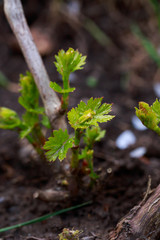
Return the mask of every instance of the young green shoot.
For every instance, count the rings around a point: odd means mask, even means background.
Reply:
[[[110,120],[115,116],[107,115],[111,110],[111,104],[103,103],[102,105],[102,98],[90,98],[87,103],[81,101],[77,107],[71,109],[67,114],[68,121],[70,125],[73,129],[74,133],[70,136],[66,128],[65,132],[61,129],[53,131],[53,136],[51,136],[45,144],[43,149],[47,150],[46,155],[49,161],[54,161],[58,158],[61,162],[65,158],[70,148],[71,150],[71,157],[70,161],[71,169],[77,171],[80,167],[80,160],[83,159],[83,170],[90,173],[89,174],[92,179],[96,179],[98,176],[94,173],[93,166],[94,143],[104,137],[105,131],[100,129],[99,124]],[[85,63],[86,57],[81,55],[76,49],[76,51],[70,48],[68,51],[61,50],[56,57],[57,62],[56,60],[55,64],[58,72],[62,75],[63,85],[63,90],[59,85],[55,83],[51,83],[50,86],[56,91],[62,94],[62,108],[66,111],[68,106],[69,96],[69,92],[76,89],[70,88],[69,77],[70,73],[76,70],[82,69],[82,67]],[[81,144],[82,140],[85,146],[81,149]]]
[[[56,60],[55,64],[57,71],[61,74],[63,82],[63,87],[54,82],[50,83],[51,88],[62,95],[62,103],[61,107],[66,114],[70,125],[73,129],[73,133],[71,136],[66,129],[64,130],[61,129],[53,131],[53,135],[46,141],[42,131],[42,125],[50,129],[50,124],[48,118],[45,114],[44,108],[39,106],[39,94],[33,78],[31,74],[27,72],[26,76],[20,75],[21,96],[19,98],[20,105],[26,110],[21,119],[16,112],[10,109],[3,107],[0,108],[0,128],[13,130],[17,130],[21,138],[27,138],[29,142],[33,145],[37,152],[43,160],[47,157],[48,161],[55,161],[57,158],[61,161],[66,158],[70,148],[71,150],[70,162],[71,168],[74,172],[82,171],[89,174],[92,179],[96,179],[98,177],[94,171],[93,160],[94,152],[93,148],[96,141],[100,141],[105,135],[105,131],[100,128],[99,124],[111,120],[114,116],[109,115],[111,108],[111,104],[102,103],[102,98],[90,98],[87,103],[81,101],[77,107],[73,108],[67,113],[69,98],[69,93],[74,91],[76,89],[70,87],[69,77],[72,72],[82,69],[85,63],[86,57],[81,54],[76,50],[69,48],[68,51],[60,50],[57,56],[55,56]],[[83,142],[84,146],[82,149],[81,144]]]
[[[59,234],[59,240],[79,240],[79,235],[83,232],[79,230],[75,230],[73,229],[71,230],[67,228],[64,228],[62,232],[62,233]]]
[[[147,103],[143,102],[140,102],[139,104],[139,108],[140,109],[136,108],[136,114],[137,116],[148,129],[150,129],[155,132],[160,136],[160,129],[159,125],[160,121],[160,102],[157,98],[156,100],[150,107]]]
[[[39,93],[36,87],[34,80],[32,76],[28,71],[25,77],[22,73],[20,76],[20,83],[21,91],[20,89],[21,96],[19,97],[19,101],[20,105],[24,107],[25,111],[21,119],[16,112],[8,108],[2,107],[0,107],[0,128],[4,129],[17,130],[19,133],[21,139],[26,138],[32,144],[39,155],[43,158],[45,158],[44,152],[42,148],[45,142],[45,138],[41,130],[41,124],[46,125],[44,126],[49,127],[49,121],[44,112],[44,108],[40,107],[39,104]],[[41,114],[41,119],[40,117]]]
[[[81,56],[83,55],[79,53],[77,49],[76,52],[74,49],[70,48],[69,47],[68,51],[60,50],[58,53],[58,55],[55,55],[56,60],[54,63],[56,67],[58,72],[62,77],[63,84],[63,88],[58,84],[55,82],[50,82],[50,87],[54,89],[54,91],[58,92],[58,93],[62,94],[62,100],[61,98],[62,105],[62,109],[66,111],[68,107],[69,95],[69,93],[74,91],[76,89],[74,88],[70,88],[70,86],[69,77],[71,73],[76,71],[77,70],[83,69],[83,65],[85,64],[86,56]]]

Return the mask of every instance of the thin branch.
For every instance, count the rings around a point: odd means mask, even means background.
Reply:
[[[34,77],[35,81],[40,93],[45,109],[46,113],[50,120],[51,124],[54,129],[59,127],[64,128],[65,126],[64,117],[60,114],[61,104],[59,99],[56,94],[49,86],[49,78],[41,58],[39,53],[36,47],[34,42],[30,31],[25,18],[21,2],[20,0],[4,0],[4,11],[10,25],[18,41],[26,61],[28,65],[29,69]]]

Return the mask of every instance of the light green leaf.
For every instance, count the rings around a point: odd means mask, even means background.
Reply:
[[[81,152],[78,156],[78,158],[79,160],[84,159],[86,158],[88,149],[87,148],[86,146],[85,148],[81,150]]]
[[[138,108],[134,108],[136,109],[136,114],[137,116],[142,122],[146,127],[154,131],[159,135],[160,135],[160,127],[158,125],[160,121],[159,110],[159,101],[157,100],[152,104],[154,105],[150,106],[147,103],[143,102],[139,102],[139,110]]]
[[[105,130],[100,130],[102,129],[98,126],[94,127],[96,126],[92,126],[92,127],[87,128],[85,134],[83,138],[84,139],[84,143],[85,143],[89,146],[94,147],[91,145],[93,145],[95,141],[99,141],[104,137],[106,132]]]
[[[32,126],[33,126],[39,122],[39,119],[37,114],[30,112],[25,112],[27,113],[23,114],[22,119],[23,117],[23,122],[27,124],[25,125]]]
[[[0,128],[5,129],[13,129],[17,127],[20,127],[21,125],[21,121],[18,116],[16,112],[10,109],[4,107],[0,107]]]
[[[98,126],[98,123],[106,122],[112,119],[115,116],[108,115],[108,114],[111,110],[111,104],[109,104],[103,103],[101,106],[102,98],[94,98],[96,99],[90,98],[87,104],[82,101],[78,105],[78,107],[74,108],[73,107],[69,113],[68,111],[68,119],[71,126],[75,129],[80,128],[84,129],[89,127],[90,126]]]
[[[22,117],[23,121],[22,131],[20,132],[20,136],[22,139],[32,132],[32,131],[35,126],[39,121],[38,115],[34,113],[30,112],[27,111]]]
[[[33,112],[39,114],[44,114],[44,108],[40,107],[39,106],[39,93],[34,81],[33,77],[32,77],[31,73],[27,72],[25,76],[21,74],[20,77],[20,81],[21,91],[20,89],[21,96],[19,98],[19,103],[28,111]]]
[[[29,135],[32,131],[33,130],[33,126],[26,126],[28,125],[24,126],[24,129],[20,131],[20,138],[23,139]]]
[[[49,129],[51,128],[51,125],[49,119],[46,115],[43,115],[42,117],[42,121],[41,122],[43,125],[44,126]]]
[[[70,48],[65,52],[64,50],[60,50],[58,53],[58,55],[55,55],[56,61],[57,62],[54,62],[58,72],[63,76],[66,72],[69,74],[74,71],[79,70],[83,68],[82,66],[85,64],[86,56],[81,56],[83,55],[79,53],[78,50],[75,50],[71,48]]]
[[[157,117],[160,121],[160,102],[157,98],[156,100],[151,107],[153,111],[157,114]]]
[[[80,159],[84,159],[88,161],[93,158],[93,153],[94,153],[93,149],[88,149],[86,146],[85,148],[81,150],[81,152],[78,157]]]
[[[70,88],[64,89],[63,90],[61,86],[54,82],[50,82],[50,86],[53,90],[54,88],[54,92],[55,91],[62,94],[63,93],[69,93],[74,91],[76,89],[74,88]]]
[[[29,111],[29,109],[26,111],[37,114],[40,115],[38,114],[44,115],[44,108],[42,107],[37,107],[34,109],[30,109]]]
[[[73,136],[71,139],[68,134],[67,129],[64,131],[61,129],[57,130],[56,130],[53,132],[54,136],[49,138],[46,142],[44,146],[44,149],[49,151],[45,153],[49,161],[55,161],[57,157],[61,162],[64,158],[65,158],[69,148],[71,148],[73,145]]]

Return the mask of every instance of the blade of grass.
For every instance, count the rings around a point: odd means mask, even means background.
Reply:
[[[150,40],[145,36],[144,35],[139,27],[135,24],[133,24],[132,26],[131,24],[131,29],[133,33],[140,41],[142,45],[148,54],[157,65],[159,68],[160,66],[160,57],[157,51],[157,50]]]
[[[54,216],[56,216],[66,212],[74,210],[88,205],[92,203],[92,201],[90,201],[74,206],[64,209],[58,211],[53,213],[53,212],[42,216],[28,221],[14,225],[8,227],[2,228],[0,229],[0,233],[10,230],[18,228],[31,224],[43,221]]]
[[[8,78],[4,75],[2,71],[0,71],[0,87],[8,87],[6,86],[10,83],[9,82]]]
[[[159,30],[160,30],[160,5],[158,1],[156,0],[149,0],[152,6],[153,7],[157,18]]]
[[[83,26],[92,36],[97,42],[100,42],[98,43],[105,47],[109,45],[107,44],[111,44],[112,41],[111,40],[105,33],[105,32],[101,30],[97,24],[89,18],[85,17],[84,23]]]

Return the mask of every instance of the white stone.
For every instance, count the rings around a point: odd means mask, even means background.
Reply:
[[[133,127],[138,130],[142,131],[147,129],[142,123],[139,118],[135,115],[132,117],[132,121],[131,119]]]
[[[143,156],[144,156],[144,155],[147,151],[146,147],[139,147],[130,152],[130,157],[135,158],[139,158]]]
[[[78,15],[80,12],[80,3],[77,1],[72,1],[68,3],[68,10],[71,15]]]
[[[135,144],[136,140],[136,138],[132,131],[131,130],[127,130],[123,132],[118,136],[118,138],[116,140],[116,146],[120,149],[125,149],[129,147],[131,145]]]
[[[158,82],[154,84],[153,87],[155,93],[158,98],[160,98],[160,82],[159,84]]]

